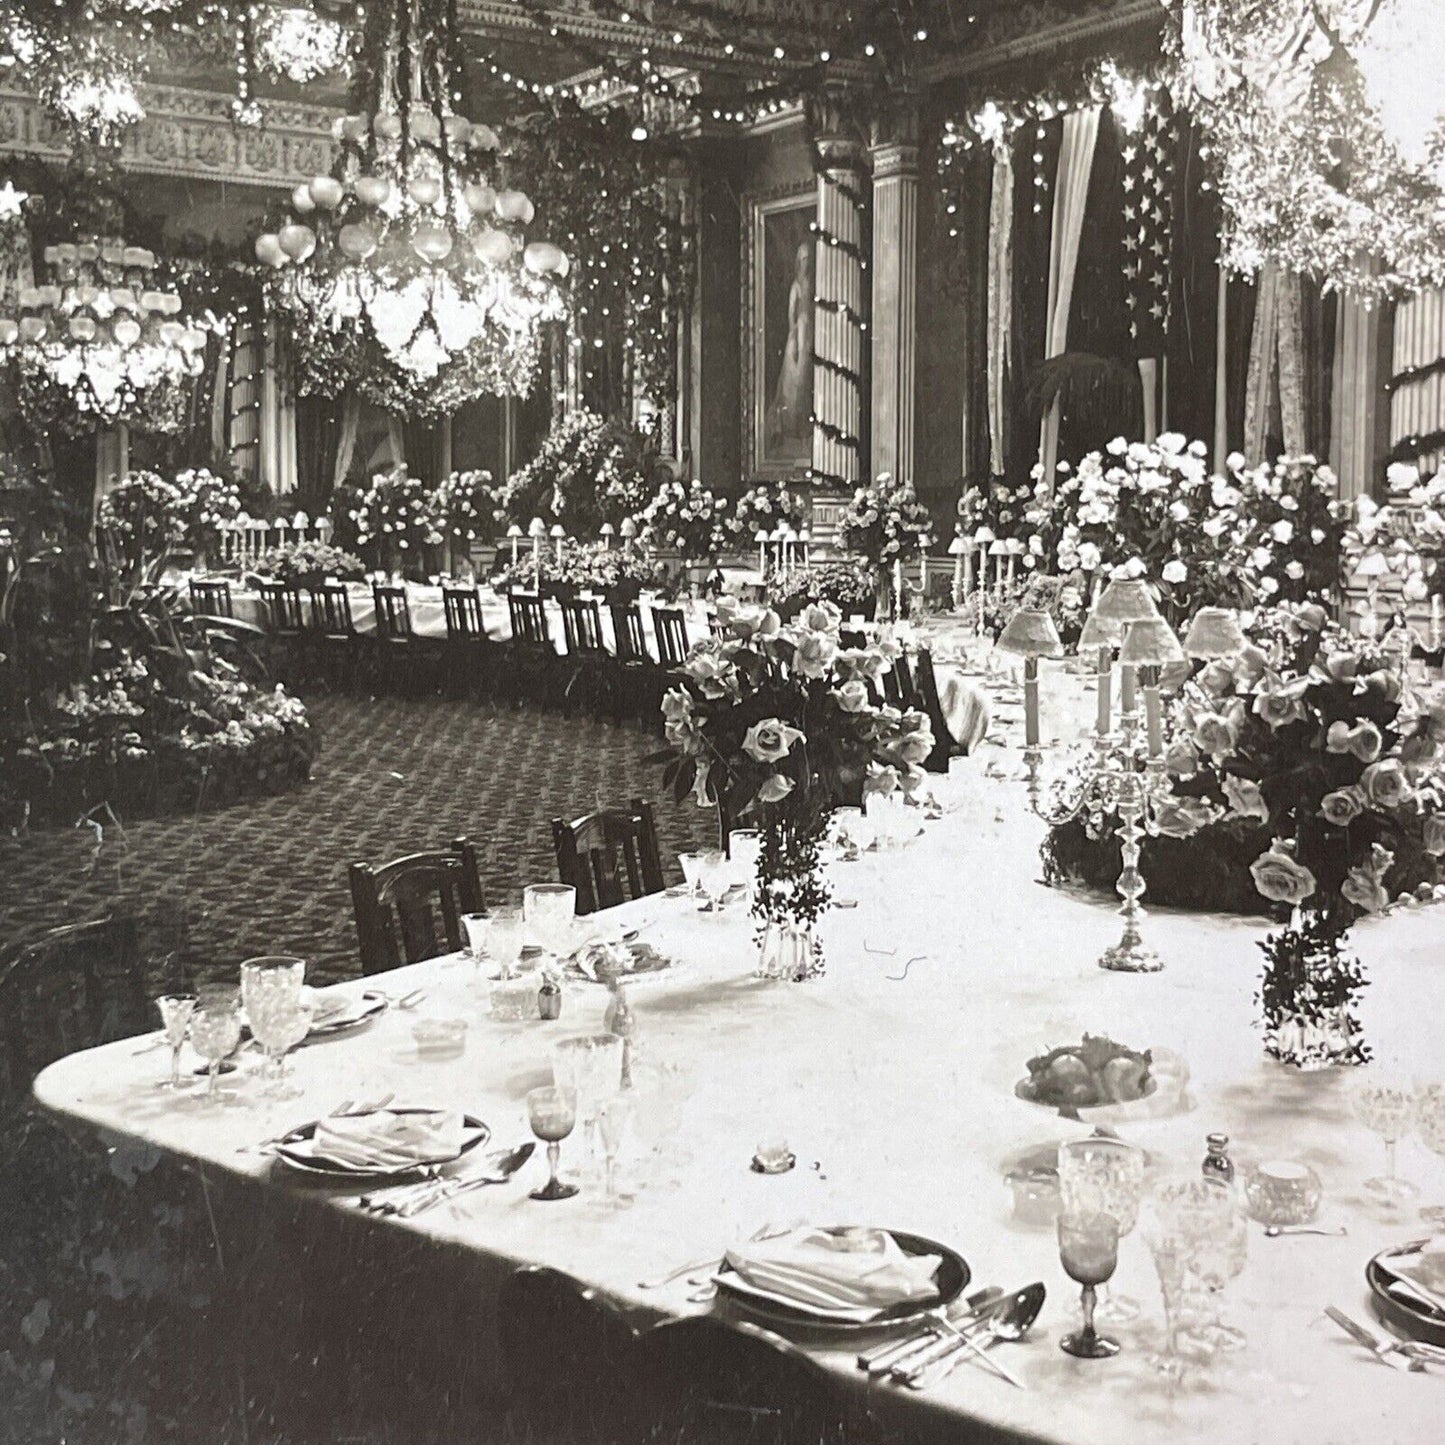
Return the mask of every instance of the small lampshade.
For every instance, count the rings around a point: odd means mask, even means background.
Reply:
[[[615,529],[613,525],[610,521],[604,521],[599,530],[599,535],[606,537],[610,537],[615,535]]]
[[[550,536],[555,539],[565,538],[567,534],[561,523],[555,523],[550,530]]]
[[[518,538],[524,536],[523,531],[519,524],[514,523],[509,526],[506,535],[511,538]]]
[[[1228,609],[1219,607],[1205,607],[1194,617],[1183,644],[1186,656],[1199,659],[1215,659],[1236,656],[1246,646],[1246,640],[1234,613]]]
[[[949,544],[948,553],[952,556],[963,556],[970,550],[966,539],[961,535],[956,535]]]
[[[547,533],[546,523],[540,518],[534,516],[529,525],[529,534],[534,537],[544,537]]]
[[[755,535],[754,540],[761,544],[766,543],[771,540],[771,536],[766,528],[759,528]]]
[[[1149,666],[1160,667],[1184,661],[1185,655],[1178,639],[1162,616],[1132,623],[1125,636],[1120,652],[1120,664],[1128,666]]]
[[[1388,561],[1382,552],[1373,550],[1364,554],[1354,568],[1354,575],[1358,578],[1370,578],[1388,575],[1390,570]]]
[[[1095,613],[1088,616],[1083,624],[1078,645],[1081,650],[1093,650],[1102,647],[1117,649],[1122,642],[1123,632],[1122,624],[1118,624],[1102,618]]]
[[[995,539],[988,545],[988,554],[991,556],[1003,556],[1008,555],[1009,550],[1007,542],[1002,539]]]
[[[1115,624],[1130,624],[1157,619],[1159,614],[1145,583],[1137,578],[1128,579],[1115,577],[1105,588],[1093,610],[1094,615]]]
[[[623,537],[628,538],[635,536],[637,533],[637,525],[635,519],[627,517],[622,520],[620,531]]]
[[[1020,608],[1006,625],[996,644],[1000,650],[1017,655],[1058,657],[1063,655],[1063,645],[1052,619],[1047,611],[1037,608]]]

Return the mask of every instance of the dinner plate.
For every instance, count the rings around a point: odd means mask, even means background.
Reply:
[[[936,1294],[925,1299],[900,1302],[865,1320],[848,1317],[852,1312],[834,1312],[797,1302],[744,1281],[724,1260],[713,1277],[720,1296],[752,1317],[782,1330],[841,1335],[892,1328],[946,1306],[960,1297],[972,1275],[962,1255],[942,1244],[921,1236],[890,1230],[889,1234],[907,1256],[938,1255],[941,1261],[934,1275]]]
[[[310,1153],[319,1120],[312,1121],[293,1130],[277,1142],[276,1155],[288,1166],[302,1172],[338,1180],[355,1180],[391,1178],[436,1165],[449,1163],[485,1143],[490,1137],[490,1128],[484,1123],[471,1115],[463,1115],[462,1142],[457,1155],[444,1159],[418,1162],[392,1169],[351,1167],[332,1160],[315,1157]],[[388,1109],[392,1114],[429,1113],[438,1111],[418,1107]]]
[[[347,1006],[338,1013],[330,1015],[310,1029],[307,1036],[308,1041],[349,1032],[358,1028],[369,1022],[387,1009],[390,1003],[384,994],[368,990],[355,999],[347,1001]]]
[[[671,971],[674,965],[672,960],[648,944],[632,947],[633,967],[619,976],[619,982],[626,983],[654,977]],[[585,971],[575,957],[569,959],[565,971],[566,977],[581,982],[602,985],[604,981]]]
[[[1390,1277],[1380,1261],[1389,1256],[1407,1256],[1423,1247],[1429,1241],[1421,1239],[1389,1248],[1372,1257],[1366,1267],[1366,1279],[1371,1291],[1373,1308],[1382,1321],[1400,1333],[1412,1339],[1445,1347],[1445,1319],[1422,1306],[1387,1292]]]

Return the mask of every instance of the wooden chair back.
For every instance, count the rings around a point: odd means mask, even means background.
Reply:
[[[610,609],[613,626],[615,654],[620,663],[648,663],[652,660],[646,644],[640,608],[636,602],[626,604],[612,604]]]
[[[669,669],[680,667],[686,660],[690,647],[684,615],[680,608],[661,608],[655,607],[651,609],[659,660],[662,666]]]
[[[627,809],[599,810],[570,822],[554,818],[552,828],[559,880],[577,890],[577,913],[582,915],[661,891],[664,887],[655,820],[650,802],[634,798]]]
[[[357,635],[351,610],[349,590],[340,581],[326,581],[309,588],[311,611],[311,625],[314,632],[328,638],[349,638]]]
[[[486,633],[479,594],[476,587],[443,586],[443,601],[448,639],[453,642],[477,642],[485,639]]]
[[[403,642],[412,638],[413,631],[407,594],[404,586],[377,583],[373,583],[377,637],[383,641]]]
[[[728,627],[715,612],[708,612],[708,622],[710,635],[717,638],[723,638],[728,636]]]
[[[866,645],[866,634],[862,629],[858,628],[841,627],[839,633],[840,644],[843,648],[853,650],[862,650]]]
[[[930,650],[919,649],[913,668],[914,692],[909,704],[925,713],[930,722],[935,742],[934,748],[924,763],[926,770],[934,772],[947,772],[948,759],[952,751],[952,740],[943,710]]]
[[[143,1032],[160,1024],[148,1001],[139,947],[137,920],[125,916],[56,928],[20,950],[0,976],[0,1080],[8,1097],[22,1097],[42,1068],[64,1055]]]
[[[553,644],[544,602],[539,595],[513,592],[508,595],[509,618],[511,626],[512,641],[523,646],[552,648]]]
[[[572,657],[606,655],[606,649],[603,637],[599,602],[594,598],[572,598],[560,600],[565,643],[568,654]]]
[[[234,610],[230,584],[227,579],[193,579],[189,583],[189,590],[193,611],[198,615],[234,619]]]
[[[896,707],[908,707],[914,691],[914,681],[912,671],[906,654],[900,654],[890,669],[882,674],[882,686],[886,701]]]
[[[461,918],[465,913],[486,911],[474,854],[456,851],[415,853],[382,865],[353,863],[348,870],[363,973],[369,975],[460,949],[465,941]]]
[[[294,583],[263,581],[257,585],[266,619],[267,630],[274,636],[299,636],[304,630],[305,622],[299,586]]]

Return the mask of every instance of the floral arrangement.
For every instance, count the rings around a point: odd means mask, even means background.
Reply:
[[[1355,514],[1343,537],[1344,552],[1357,565],[1366,553],[1382,557],[1389,573],[1399,585],[1405,602],[1423,601],[1433,593],[1445,593],[1445,570],[1440,563],[1445,554],[1445,468],[1428,481],[1423,481],[1416,466],[1398,462],[1389,464],[1386,475],[1387,499],[1383,505],[1366,494],[1355,499]]]
[[[596,535],[604,521],[617,526],[625,519],[637,517],[652,495],[644,440],[630,428],[584,409],[567,412],[553,425],[534,458],[508,479],[496,499],[497,519],[527,527],[534,517],[562,525],[574,536]]]
[[[843,509],[839,521],[841,545],[848,551],[864,558],[876,570],[891,566],[894,562],[919,550],[922,540],[933,533],[932,518],[918,499],[911,483],[894,481],[890,474],[882,473],[872,483],[859,487]]]
[[[728,824],[754,822],[764,830],[755,912],[763,923],[807,931],[816,922],[830,895],[819,869],[819,845],[834,807],[873,793],[915,793],[926,777],[921,765],[935,745],[928,719],[921,711],[902,711],[873,701],[878,679],[897,657],[897,644],[887,637],[860,650],[841,646],[839,609],[826,602],[812,603],[788,626],[770,609],[724,597],[717,604],[722,633],[694,643],[677,685],[662,700],[669,761],[664,780],[680,801],[691,792],[699,803],[717,802]],[[822,969],[816,942],[808,944],[799,977]]]
[[[1258,599],[1266,604],[1336,596],[1340,580],[1340,551],[1349,517],[1349,503],[1337,500],[1338,482],[1332,471],[1311,456],[1282,457],[1271,463],[1247,469],[1242,456],[1235,452],[1226,460],[1230,477],[1222,489],[1213,484],[1224,505],[1236,510],[1239,520],[1234,532],[1234,554],[1241,557]]]
[[[164,557],[182,545],[185,539],[187,510],[186,498],[179,487],[152,470],[131,471],[101,498],[97,514],[97,529],[120,551],[131,556],[140,555],[150,558]]]
[[[434,497],[420,478],[410,475],[404,463],[376,474],[347,515],[356,528],[356,546],[376,551],[384,562],[396,562],[409,555],[413,560],[424,548],[439,546],[444,542],[444,533],[438,522]]]
[[[285,583],[307,584],[329,578],[345,581],[360,580],[365,574],[365,564],[357,555],[332,545],[316,541],[301,540],[267,548],[251,565],[251,571],[260,577]]]
[[[1019,609],[1025,607],[1042,609],[1049,613],[1062,642],[1068,647],[1076,646],[1087,614],[1086,599],[1087,580],[1081,571],[1066,577],[1027,573],[991,584],[983,590],[983,630],[996,640]],[[976,597],[969,605],[970,609],[978,606]]]
[[[550,544],[539,550],[536,564],[530,551],[519,553],[516,563],[503,566],[493,578],[494,587],[502,591],[513,589],[531,590],[537,585],[539,565],[542,592],[596,592],[611,601],[631,600],[654,582],[654,566],[640,552],[608,547],[602,543],[585,543],[569,538],[563,540],[560,562]]]
[[[846,617],[859,613],[870,614],[876,602],[876,585],[870,574],[856,563],[845,560],[792,568],[769,576],[767,588],[769,601],[783,614],[814,601],[830,602]]]
[[[640,535],[653,547],[676,549],[685,560],[700,562],[715,558],[728,548],[732,534],[727,521],[727,503],[725,498],[717,497],[696,478],[686,484],[675,478],[664,480],[638,517]]]
[[[763,481],[746,490],[736,499],[731,523],[736,545],[745,550],[753,544],[758,532],[763,529],[770,534],[780,525],[799,531],[807,524],[807,505],[803,498],[779,481]]]
[[[981,530],[987,533],[990,541],[997,538],[1027,540],[1031,532],[1030,515],[1034,508],[1034,485],[1032,481],[1011,482],[1006,476],[992,476],[982,482],[965,482],[957,507],[959,525],[964,536],[974,538]]]
[[[492,536],[499,518],[497,491],[491,471],[474,469],[453,472],[443,479],[433,497],[433,517],[447,544],[455,550],[465,553],[472,543]]]

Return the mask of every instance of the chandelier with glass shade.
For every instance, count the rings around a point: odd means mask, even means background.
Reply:
[[[184,426],[191,385],[202,369],[210,321],[203,325],[184,316],[181,295],[156,285],[152,275],[157,263],[153,252],[115,238],[84,237],[75,242],[48,246],[42,255],[54,278],[46,284],[19,288],[16,311],[0,318],[0,353],[14,369],[18,388],[32,417],[75,435],[123,423],[139,431],[176,432]]]
[[[334,170],[294,189],[285,223],[256,240],[256,257],[272,268],[267,287],[269,305],[295,343],[291,350],[300,392],[336,396],[349,387],[396,415],[434,418],[482,395],[526,395],[536,381],[547,323],[563,319],[566,254],[549,242],[525,239],[535,208],[524,193],[507,185],[500,138],[492,127],[457,114],[451,106],[455,88],[445,6],[434,16],[415,5],[391,15],[372,111],[339,118],[335,132],[341,153]]]
[[[1173,35],[1184,102],[1201,123],[1218,181],[1224,215],[1222,262],[1248,274],[1269,263],[1312,275],[1324,285],[1372,298],[1445,284],[1445,100],[1430,60],[1445,48],[1445,7],[1435,0],[1165,0],[1177,10]]]

